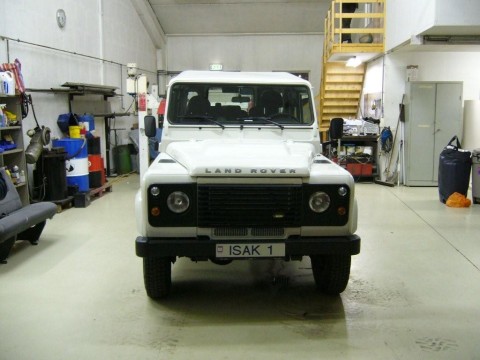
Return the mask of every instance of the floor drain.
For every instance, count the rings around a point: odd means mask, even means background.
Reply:
[[[272,282],[273,285],[282,286],[287,286],[289,282],[289,277],[287,276],[280,276],[273,277]]]

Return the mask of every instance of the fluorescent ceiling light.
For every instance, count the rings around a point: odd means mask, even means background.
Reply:
[[[355,57],[352,57],[347,61],[346,66],[349,67],[355,67],[359,66],[362,62],[359,58]]]

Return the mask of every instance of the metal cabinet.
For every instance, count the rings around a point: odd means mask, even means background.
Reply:
[[[412,186],[438,186],[438,166],[440,153],[454,135],[461,136],[463,129],[463,111],[462,102],[463,82],[409,82],[406,86],[405,113],[405,137],[404,141],[405,157],[405,185]]]

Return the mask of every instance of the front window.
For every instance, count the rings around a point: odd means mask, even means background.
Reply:
[[[274,125],[282,126],[295,125],[311,125],[314,120],[312,101],[308,87],[297,85],[263,85],[241,84],[213,84],[179,83],[173,85],[171,91],[168,112],[168,121],[174,124],[205,125],[219,125],[223,126]]]

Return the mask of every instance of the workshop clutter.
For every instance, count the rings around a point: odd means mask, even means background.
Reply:
[[[13,165],[13,166],[5,168],[6,174],[9,175],[14,185],[18,185],[22,184],[26,182],[25,174],[24,170],[20,170],[20,169],[17,165]]]
[[[343,164],[346,168],[353,176],[360,177],[371,177],[373,173],[373,162],[372,155],[373,151],[372,147],[368,146],[359,146],[346,144],[340,147],[340,164]]]
[[[5,104],[0,104],[0,127],[16,126],[18,123],[16,114],[13,113],[7,110],[7,105]]]

